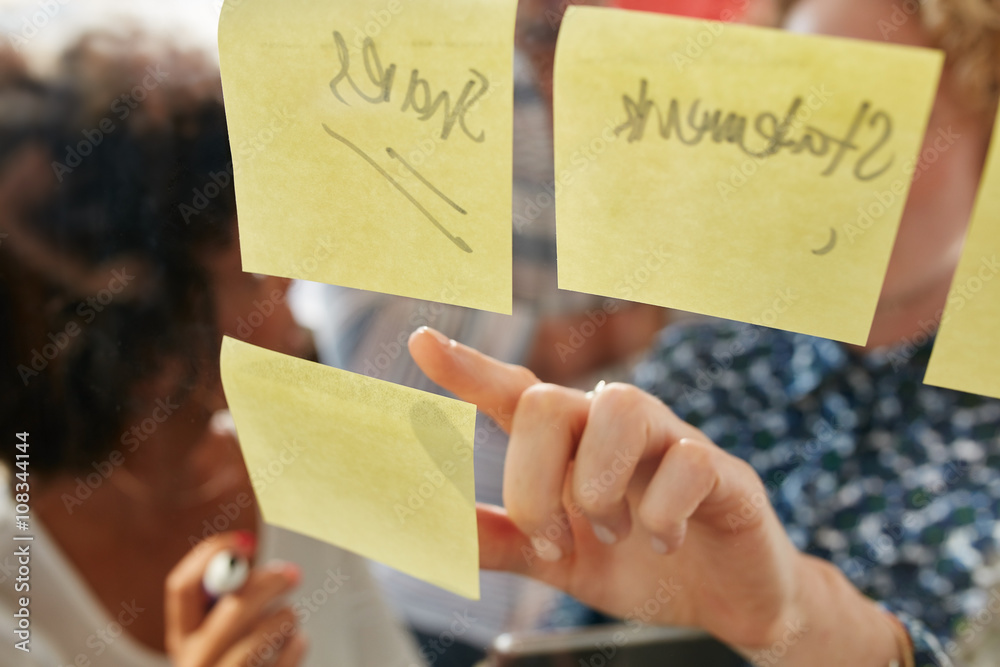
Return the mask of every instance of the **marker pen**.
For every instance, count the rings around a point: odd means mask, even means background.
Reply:
[[[212,604],[225,595],[239,590],[245,584],[250,572],[250,564],[248,559],[230,550],[224,550],[215,555],[209,563],[202,578],[202,587],[210,599]]]

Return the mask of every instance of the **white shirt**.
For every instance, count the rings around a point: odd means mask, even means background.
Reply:
[[[124,629],[143,609],[129,601],[109,614],[36,517],[31,517],[29,532],[16,531],[14,507],[5,475],[0,471],[0,665],[12,667],[169,667],[169,659],[132,639]],[[302,667],[416,667],[422,664],[411,639],[384,605],[362,558],[298,534],[266,525],[261,530],[258,562],[264,563],[277,558],[301,565],[304,581],[288,598],[311,646]],[[14,633],[20,597],[30,597],[30,653],[16,649]],[[16,550],[27,546],[30,556],[30,591],[17,592],[19,563]],[[15,536],[34,536],[32,541],[14,541]]]

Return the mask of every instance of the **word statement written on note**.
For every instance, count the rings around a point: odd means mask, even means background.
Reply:
[[[928,119],[944,56],[936,51],[602,8],[570,8],[563,24],[555,71],[555,128],[560,288],[617,297],[649,247],[661,247],[668,259],[628,299],[859,344],[865,344]],[[704,33],[714,38],[698,58],[677,61],[686,44]]]

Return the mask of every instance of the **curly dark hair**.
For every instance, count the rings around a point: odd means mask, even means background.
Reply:
[[[231,186],[232,164],[217,67],[205,55],[157,42],[148,35],[132,32],[125,36],[102,33],[87,34],[64,53],[53,73],[35,76],[12,52],[0,56],[0,391],[1,460],[14,460],[13,434],[30,432],[32,472],[46,474],[83,470],[115,449],[130,423],[139,418],[140,395],[166,383],[172,400],[181,400],[207,372],[217,377],[217,332],[205,258],[230,246],[235,236],[235,196]]]

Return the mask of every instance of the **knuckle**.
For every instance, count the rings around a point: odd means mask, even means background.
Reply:
[[[593,405],[597,408],[614,413],[633,410],[644,401],[646,394],[633,385],[619,382],[607,384],[599,393],[594,396]]]
[[[769,497],[767,488],[759,473],[747,462],[736,457],[728,456],[728,462],[732,465],[727,474],[733,475],[732,479],[736,481],[736,487],[744,489],[750,494],[760,493],[764,494],[764,497]]]
[[[761,486],[763,487],[763,483],[760,479],[760,475],[754,467],[748,462],[737,457],[729,457],[730,461],[737,472],[740,476],[744,476],[757,482],[761,482]]]
[[[697,440],[689,439],[684,439],[674,445],[671,451],[674,460],[685,465],[691,473],[711,469],[717,453],[713,447]]]
[[[657,414],[660,410],[665,412],[667,417],[673,418],[673,414],[667,406],[657,399],[634,385],[623,383],[611,383],[593,398],[590,413],[592,419],[594,415],[600,415],[607,420],[622,424],[638,423],[645,424],[647,429],[655,421],[654,416],[661,418],[665,415]]]
[[[657,535],[664,535],[674,532],[679,522],[664,508],[647,501],[642,502],[637,511],[637,515],[640,523],[650,532]]]
[[[687,479],[689,483],[697,488],[710,488],[719,478],[717,452],[714,447],[698,441],[688,440],[683,440],[674,446],[673,465],[680,465],[680,471]]]
[[[522,394],[518,402],[518,412],[523,416],[543,416],[550,413],[561,405],[566,398],[569,390],[554,384],[538,383],[526,389]]]

